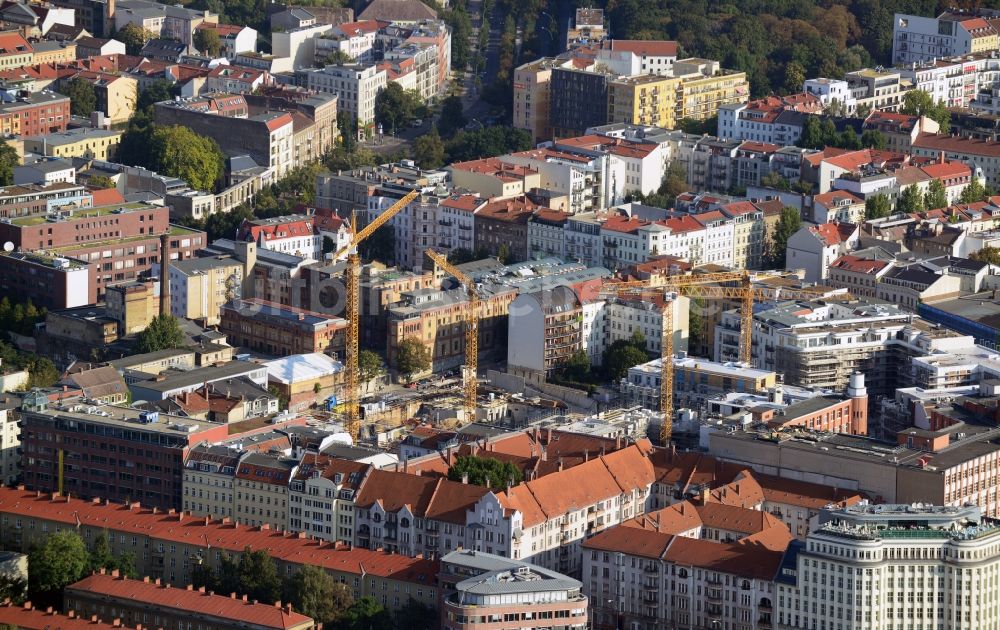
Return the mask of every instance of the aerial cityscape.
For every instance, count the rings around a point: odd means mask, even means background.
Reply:
[[[916,0],[741,0],[298,0],[3,0],[0,17],[0,630],[1000,630],[1000,3]]]

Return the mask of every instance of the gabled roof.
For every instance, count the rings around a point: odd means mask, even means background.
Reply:
[[[676,41],[658,40],[633,40],[613,39],[602,43],[602,47],[615,51],[623,51],[642,56],[667,56],[676,57],[678,53],[678,45]]]
[[[452,481],[439,477],[428,477],[387,470],[372,470],[362,485],[355,502],[357,508],[369,508],[377,503],[388,513],[397,512],[405,507],[418,517],[445,521],[462,525],[466,523],[466,512],[491,490],[479,486]]]
[[[843,255],[831,263],[830,267],[858,273],[872,274],[876,274],[890,265],[889,261],[855,257],[851,255]]]

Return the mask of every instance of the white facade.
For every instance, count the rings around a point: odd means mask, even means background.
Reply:
[[[374,110],[375,100],[379,92],[387,86],[387,73],[373,65],[351,64],[353,65],[331,65],[324,68],[312,71],[307,74],[307,88],[314,91],[338,95],[338,110],[348,112],[355,116],[360,127],[374,122]]]
[[[806,80],[803,85],[803,91],[818,97],[825,107],[837,102],[845,108],[845,112],[849,114],[853,113],[857,104],[848,82],[840,79],[816,78]]]
[[[978,508],[945,508],[918,505],[857,506],[822,516],[829,519],[821,529],[810,534],[797,556],[795,570],[777,579],[776,628],[831,627],[834,619],[840,628],[889,630],[904,627],[927,630],[945,627],[960,630],[997,627],[1000,622],[1000,601],[991,585],[1000,579],[1000,531],[995,524],[980,521]]]
[[[726,218],[706,215],[696,215],[696,219],[705,225],[704,236],[704,247],[702,253],[702,262],[706,264],[716,264],[728,267],[733,267],[733,247],[735,240],[735,221]]]
[[[3,408],[0,412],[0,481],[6,485],[13,484],[20,475],[21,460],[20,449],[20,429],[17,415],[11,413],[11,409]]]
[[[274,56],[291,58],[294,69],[312,67],[315,57],[315,42],[316,38],[331,31],[333,27],[327,23],[296,28],[288,31],[279,31],[272,34],[272,52]]]
[[[597,267],[603,265],[603,238],[601,232],[601,226],[602,220],[593,212],[571,215],[564,226],[565,233],[564,238],[565,256],[567,260],[576,260],[590,267]]]
[[[969,32],[957,21],[903,14],[895,14],[894,19],[892,60],[896,64],[919,63],[936,59],[964,55],[972,52],[972,38]]]

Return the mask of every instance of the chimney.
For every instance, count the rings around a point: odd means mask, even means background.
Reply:
[[[463,473],[462,478],[462,484],[467,485],[468,485],[469,480],[468,473]]]
[[[166,231],[160,235],[160,316],[163,317],[170,314],[170,298],[168,273],[169,255],[169,231]]]
[[[564,470],[564,466],[563,459],[562,457],[559,457],[558,462],[558,471],[560,471],[560,472]]]
[[[584,461],[587,462],[589,461],[589,449],[585,449],[584,454]]]

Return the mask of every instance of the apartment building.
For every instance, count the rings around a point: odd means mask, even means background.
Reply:
[[[474,214],[475,251],[502,258],[504,262],[520,262],[528,260],[528,223],[537,211],[544,209],[525,196],[509,199],[498,199],[489,201]]]
[[[587,540],[583,545],[584,591],[594,604],[595,628],[633,627],[642,628],[662,627],[665,623],[680,628],[738,627],[757,630],[773,627],[775,600],[774,579],[791,536],[784,524],[776,517],[761,511],[712,502],[697,506],[685,501],[673,506],[630,519]]]
[[[738,102],[720,107],[717,134],[719,138],[734,140],[747,140],[764,143],[771,143],[783,146],[794,144],[801,134],[803,117],[782,117],[784,113],[817,114],[822,112],[824,105],[820,97],[808,92],[784,96],[771,96],[747,102]],[[793,120],[798,121],[793,125],[788,124]]]
[[[79,128],[36,136],[24,137],[25,150],[36,154],[52,157],[71,158],[75,157],[90,158],[97,160],[110,161],[116,154],[119,142],[123,132],[119,130],[84,128]]]
[[[676,109],[675,94],[682,79],[678,77],[664,76],[653,74],[640,74],[631,76],[621,76],[608,82],[608,107],[607,118],[609,123],[623,123],[641,125],[650,125],[666,129],[676,128]]]
[[[148,0],[117,0],[109,11],[113,18],[116,31],[131,23],[150,31],[157,37],[179,41],[188,47],[193,46],[193,33],[202,23],[218,23],[218,15],[205,11],[184,8],[172,5],[166,5]]]
[[[582,325],[582,304],[576,292],[569,286],[560,286],[552,289],[518,295],[510,305],[507,351],[508,370],[513,373],[542,379],[570,359],[572,355],[583,348]]]
[[[66,130],[70,117],[70,97],[47,90],[35,92],[29,92],[13,101],[0,104],[0,132],[6,135],[18,135],[26,137],[62,132]]]
[[[240,459],[233,481],[234,507],[234,520],[252,526],[268,526],[273,529],[280,529],[285,527],[288,521],[288,497],[290,476],[297,463],[295,459],[277,456],[269,453],[249,453]]]
[[[750,92],[746,73],[722,69],[717,61],[693,58],[676,61],[673,65],[673,73],[682,79],[678,87],[677,93],[676,120],[687,118],[702,120],[716,116],[721,106],[747,100]]]
[[[291,531],[302,531],[315,538],[330,541],[353,542],[355,531],[355,502],[360,488],[374,468],[369,464],[307,452],[292,472],[289,480],[288,499],[289,503],[287,529]]]
[[[171,312],[174,316],[203,322],[207,325],[218,325],[222,306],[240,295],[245,271],[244,263],[233,258],[223,257],[204,257],[177,261],[168,265],[168,281],[170,285],[170,304]]]
[[[258,243],[258,249],[267,249],[313,260],[323,260],[323,237],[319,234],[313,216],[289,215],[280,217],[262,219],[244,220],[237,233],[237,240],[252,240]]]
[[[535,212],[528,222],[527,232],[528,260],[535,260],[554,257],[560,259],[565,259],[565,226],[570,215],[557,210],[542,209]]]
[[[1000,531],[977,507],[948,507],[920,504],[886,504],[882,505],[859,505],[823,512],[821,529],[810,534],[804,545],[791,548],[784,570],[776,575],[777,604],[774,613],[778,628],[807,627],[819,620],[843,619],[852,625],[887,628],[903,622],[930,628],[939,625],[967,628],[990,626],[1000,615],[997,602],[987,596],[970,603],[999,570],[994,550]]]
[[[234,482],[237,469],[242,452],[228,445],[215,445],[199,444],[190,450],[185,465],[183,475],[183,500],[182,509],[196,516],[225,517],[233,518],[235,501]]]
[[[540,186],[540,178],[537,170],[529,166],[523,166],[508,163],[499,158],[492,158],[453,163],[446,167],[451,174],[453,186],[458,189],[466,189],[486,199],[497,197],[508,198],[523,195]]]
[[[549,97],[549,118],[553,136],[568,137],[583,135],[588,128],[608,123],[608,82],[614,78],[610,71],[597,69],[596,64],[583,69],[572,63],[556,65],[551,70]]]
[[[5,484],[12,484],[20,477],[22,462],[19,416],[15,413],[20,401],[12,397],[5,397],[0,404],[0,480]],[[5,376],[11,376],[8,372]]]
[[[224,553],[237,563],[247,547],[267,551],[275,561],[280,577],[289,578],[302,566],[309,564],[325,569],[335,581],[345,583],[354,599],[369,596],[392,612],[401,609],[412,598],[433,608],[438,600],[438,588],[433,580],[438,570],[437,563],[426,559],[326,543],[309,539],[302,535],[279,532],[269,527],[248,527],[228,519],[193,518],[190,514],[140,507],[139,502],[101,502],[71,498],[67,495],[54,497],[16,489],[2,488],[0,492],[0,523],[8,546],[25,552],[34,545],[42,544],[49,533],[65,529],[75,529],[90,548],[98,536],[107,536],[114,556],[127,552],[135,554],[136,573],[171,584],[191,584],[193,569],[198,560],[217,571]]]
[[[535,143],[552,139],[550,107],[550,89],[552,69],[556,64],[554,59],[543,58],[536,61],[527,63],[515,69],[513,84],[513,127],[530,132]]]
[[[87,404],[81,399],[70,399],[50,405],[47,399],[25,398],[21,411],[22,433],[21,440],[25,455],[23,475],[27,487],[44,491],[63,491],[86,497],[105,497],[118,501],[138,498],[149,505],[165,509],[182,505],[182,471],[187,450],[199,442],[219,440],[227,436],[227,426],[121,407]],[[86,434],[103,436],[100,442],[82,438]],[[148,448],[136,450],[137,441],[143,442]],[[120,452],[121,458],[109,455]],[[52,448],[56,442],[61,448]]]
[[[859,298],[872,300],[876,298],[877,286],[881,278],[894,268],[891,261],[880,260],[872,258],[863,258],[853,255],[845,254],[832,262],[829,267],[829,276],[826,281],[830,286],[846,288],[853,295]]]
[[[539,187],[548,191],[551,194],[568,197],[568,207],[563,209],[573,213],[602,210],[612,203],[614,198],[614,186],[619,183],[610,174],[610,159],[605,154],[595,154],[589,155],[579,151],[553,148],[540,148],[522,152],[504,155],[498,159],[513,165],[527,167],[539,173]]]
[[[860,237],[860,230],[856,224],[848,223],[825,223],[817,225],[805,225],[788,238],[785,257],[788,268],[801,268],[805,270],[805,282],[818,282],[825,281],[829,275],[830,265],[838,258],[856,247]]]
[[[673,64],[677,61],[678,45],[676,41],[607,39],[600,42],[596,54],[597,60],[609,66],[617,75],[647,75],[672,76]]]
[[[379,92],[386,87],[388,79],[386,71],[378,68],[375,64],[356,64],[330,65],[320,69],[305,71],[305,87],[316,92],[336,95],[339,109],[354,115],[360,130],[373,125],[375,100]]]
[[[590,157],[603,157],[607,163],[607,176],[611,181],[609,192],[608,205],[624,202],[626,195],[632,193],[653,194],[659,189],[669,162],[667,153],[662,146],[656,143],[611,137],[598,134],[590,134],[580,137],[556,140],[553,145],[557,149]]]
[[[30,299],[36,306],[54,310],[74,308],[97,303],[98,288],[97,279],[97,265],[66,257],[55,257],[37,253],[5,252],[0,255],[0,294],[16,301]]]
[[[441,570],[438,576],[442,590],[441,627],[445,630],[472,630],[486,624],[497,630],[518,630],[528,624],[547,623],[539,620],[549,620],[567,630],[580,630],[591,627],[588,618],[588,598],[581,593],[581,582],[557,573],[529,564],[482,552],[461,550],[452,552],[441,558]]]
[[[319,352],[342,352],[347,324],[345,320],[298,308],[270,302],[256,298],[235,299],[223,305],[221,313],[220,329],[234,346],[245,346],[259,351],[281,356]]]
[[[255,29],[244,25],[222,24],[207,22],[203,22],[197,26],[195,30],[207,30],[215,32],[219,37],[224,56],[230,61],[234,61],[239,53],[256,53],[258,33]]]
[[[895,305],[858,302],[785,302],[765,306],[755,313],[752,354],[754,367],[782,372],[788,384],[806,387],[821,387],[841,392],[848,387],[850,375],[859,371],[866,373],[868,387],[878,395],[886,395],[902,384],[900,378],[909,357],[925,354],[933,350],[947,350],[952,344],[963,343],[965,337],[933,326]],[[726,311],[715,330],[715,361],[733,361],[739,356],[738,345],[742,325],[738,311]]]
[[[116,570],[109,572],[103,569],[67,586],[64,597],[64,608],[83,618],[105,618],[110,607],[117,622],[131,627],[142,626],[172,627],[193,621],[213,630],[309,630],[317,625],[311,618],[292,610],[290,605],[281,606],[279,602],[250,602],[232,595],[215,594],[202,587],[198,589],[174,587],[148,577],[141,580],[125,577]]]
[[[976,176],[984,178],[986,185],[995,186],[1000,182],[1000,143],[990,140],[956,137],[927,132],[919,134],[914,140],[911,148],[913,156],[939,159],[942,155],[945,159],[961,161],[976,171]]]
[[[953,57],[998,50],[998,34],[990,22],[976,15],[943,13],[936,18],[896,13],[894,17],[893,36],[893,62],[900,65],[930,61],[940,58]]]

